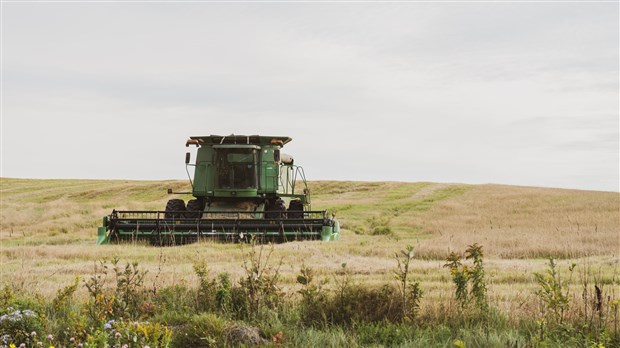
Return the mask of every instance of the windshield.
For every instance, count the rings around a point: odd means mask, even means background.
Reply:
[[[221,148],[216,151],[216,163],[217,179],[216,184],[218,189],[257,189],[257,173],[255,164],[256,150],[245,148],[233,148],[229,149]]]

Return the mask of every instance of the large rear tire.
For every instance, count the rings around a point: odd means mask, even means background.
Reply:
[[[303,208],[303,204],[301,200],[299,199],[295,199],[290,201],[289,206],[287,213],[288,218],[295,219],[303,219],[304,217]]]
[[[166,210],[165,217],[166,218],[168,219],[173,218],[179,218],[183,217],[183,212],[187,211],[186,210],[185,204],[183,200],[181,199],[172,199],[167,202],[165,212]]]
[[[268,219],[286,218],[286,207],[282,199],[278,197],[275,200],[269,201],[267,205],[265,214],[265,218]]]
[[[197,219],[201,218],[204,207],[203,203],[198,199],[192,199],[187,202],[185,217],[189,219]]]

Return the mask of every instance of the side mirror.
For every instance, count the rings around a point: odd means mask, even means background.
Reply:
[[[190,162],[190,152],[186,152],[185,159],[185,164],[189,164]]]
[[[281,158],[280,157],[280,151],[281,150],[277,149],[275,150],[274,151],[274,161],[276,162],[280,162]]]

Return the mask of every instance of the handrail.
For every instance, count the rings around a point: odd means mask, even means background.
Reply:
[[[188,217],[183,215],[184,212],[148,211],[143,210],[137,211],[118,211],[114,210],[108,217],[108,221],[112,224],[121,221],[141,220],[142,221],[157,221],[159,226],[160,222],[171,221],[177,222],[190,221],[223,221],[227,220],[240,221],[248,221],[255,220],[259,223],[262,221],[289,221],[294,222],[299,221],[324,220],[328,218],[326,210],[320,211],[297,211],[293,212],[295,217],[288,217],[286,211],[279,212],[271,211],[201,211],[190,211],[186,213],[193,214],[199,213],[199,217]],[[267,217],[266,214],[274,214],[276,215]]]

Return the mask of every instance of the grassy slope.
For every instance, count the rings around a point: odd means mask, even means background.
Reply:
[[[295,242],[275,246],[275,256],[283,259],[282,273],[285,286],[292,286],[302,262],[319,270],[319,274],[329,278],[345,262],[357,280],[372,283],[389,280],[396,264],[391,255],[409,244],[416,246],[416,260],[413,273],[418,278],[430,299],[451,296],[450,277],[442,261],[450,251],[462,252],[469,244],[478,243],[484,246],[492,299],[500,306],[510,310],[521,308],[523,297],[530,296],[533,285],[532,271],[543,269],[546,256],[569,259],[601,272],[604,281],[610,282],[619,269],[620,196],[616,193],[491,185],[377,182],[342,182],[323,181],[310,183],[314,209],[329,209],[335,212],[343,227],[342,239],[336,243]],[[229,272],[234,279],[241,274],[241,246],[211,243],[165,248],[136,245],[95,246],[96,230],[102,217],[114,209],[162,209],[169,198],[165,189],[188,190],[188,183],[179,181],[34,180],[2,178],[0,182],[2,198],[0,237],[1,285],[8,284],[26,291],[35,290],[50,295],[70,282],[74,275],[89,276],[96,260],[114,255],[136,262],[150,271],[147,283],[165,284],[196,281],[191,267],[197,260],[205,260],[214,273]],[[427,309],[432,310],[432,301],[426,301]],[[372,235],[382,232],[388,235]],[[566,267],[568,259],[561,266]]]

